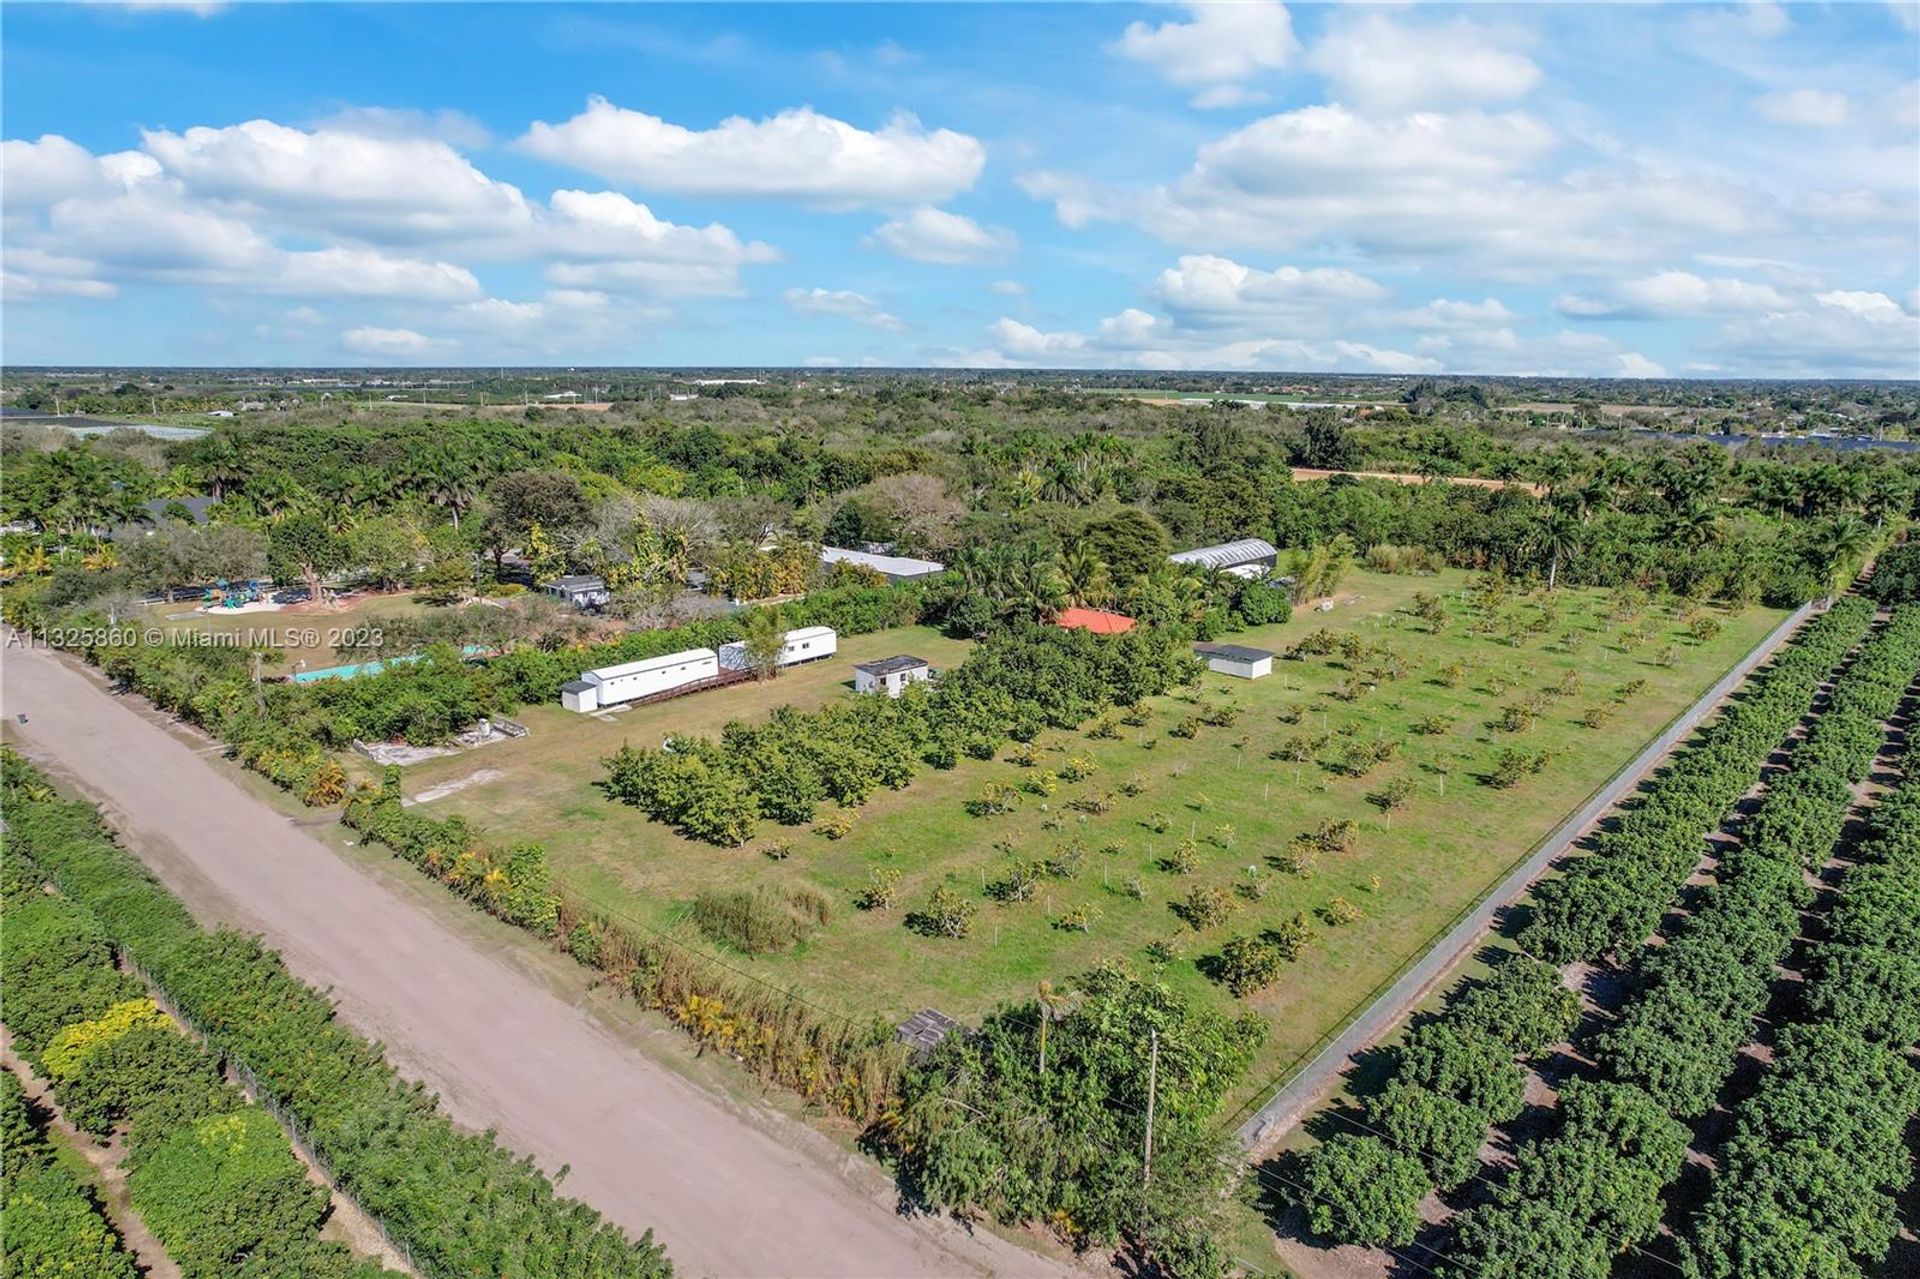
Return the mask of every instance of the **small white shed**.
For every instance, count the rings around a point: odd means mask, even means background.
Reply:
[[[908,655],[897,655],[885,659],[855,664],[855,688],[858,693],[883,692],[889,697],[899,697],[910,683],[928,681],[932,673],[929,663],[922,659]]]
[[[600,705],[598,698],[599,689],[597,685],[582,679],[578,679],[562,684],[561,697],[563,706],[566,710],[582,713],[588,713],[598,710]]]
[[[1270,675],[1275,654],[1267,650],[1230,644],[1199,643],[1194,645],[1194,652],[1212,671],[1244,679],[1257,679]]]

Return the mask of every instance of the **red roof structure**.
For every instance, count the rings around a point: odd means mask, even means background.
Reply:
[[[1137,625],[1135,619],[1113,612],[1080,607],[1071,607],[1060,613],[1053,623],[1060,627],[1070,629],[1083,629],[1096,634],[1118,634],[1130,631]]]

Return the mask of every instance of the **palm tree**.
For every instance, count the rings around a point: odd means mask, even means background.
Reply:
[[[1100,606],[1112,597],[1112,580],[1109,567],[1090,544],[1083,542],[1062,553],[1059,559],[1059,568],[1070,603],[1077,606]]]
[[[1573,558],[1579,553],[1583,529],[1577,519],[1565,509],[1553,508],[1534,528],[1532,538],[1537,553],[1548,561],[1547,587],[1550,592],[1556,588],[1558,575],[1563,562]]]

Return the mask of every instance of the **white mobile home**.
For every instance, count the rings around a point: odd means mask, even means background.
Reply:
[[[650,696],[714,677],[719,674],[718,658],[713,649],[700,648],[631,662],[585,672],[577,682],[593,686],[594,707],[584,706],[586,693],[576,693],[582,709],[597,709]]]
[[[909,655],[898,655],[890,658],[855,664],[855,688],[857,692],[883,692],[889,697],[899,697],[910,683],[928,681],[931,677],[931,667],[925,660]]]
[[[811,626],[787,631],[776,664],[780,668],[832,657],[837,651],[837,634],[832,627]],[[717,652],[719,664],[723,669],[746,670],[749,664],[744,640],[721,645]]]
[[[1267,650],[1231,644],[1197,643],[1192,650],[1212,671],[1245,679],[1257,679],[1270,675],[1275,654]]]

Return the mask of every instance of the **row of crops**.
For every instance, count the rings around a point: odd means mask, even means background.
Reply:
[[[1404,1040],[1392,1078],[1345,1127],[1294,1163],[1290,1177],[1311,1231],[1331,1241],[1405,1247],[1421,1229],[1420,1200],[1482,1175],[1480,1152],[1490,1130],[1521,1113],[1525,1061],[1571,1035],[1580,1012],[1554,965],[1622,955],[1626,992],[1616,1018],[1581,1044],[1595,1068],[1562,1084],[1551,1133],[1521,1147],[1511,1171],[1459,1217],[1441,1269],[1465,1279],[1608,1274],[1618,1256],[1654,1237],[1693,1136],[1688,1125],[1714,1105],[1774,993],[1776,966],[1793,956],[1817,892],[1810,872],[1829,860],[1920,662],[1920,608],[1904,608],[1864,641],[1873,607],[1849,598],[1810,624],[1756,685],[1661,775],[1565,878],[1541,886],[1523,948]],[[1765,1084],[1744,1108],[1707,1207],[1683,1234],[1680,1263],[1696,1279],[1765,1274],[1859,1275],[1892,1239],[1892,1195],[1906,1178],[1899,1134],[1914,1108],[1915,1076],[1903,1053],[1920,1029],[1920,943],[1914,872],[1920,849],[1920,793],[1891,801],[1832,921],[1830,940],[1812,949],[1802,1008],[1807,1025],[1782,1032]],[[1788,753],[1731,842],[1719,845],[1710,886],[1686,891],[1716,831],[1783,747]],[[1675,905],[1685,905],[1657,946],[1641,947]],[[1807,1270],[1783,1263],[1817,1250],[1823,1264]],[[1805,1150],[1838,1140],[1820,1159],[1798,1157]],[[1817,708],[1803,736],[1792,731]]]

